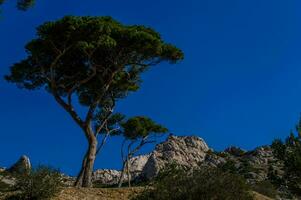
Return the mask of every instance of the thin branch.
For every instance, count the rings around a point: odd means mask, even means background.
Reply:
[[[100,151],[103,147],[106,142],[107,138],[114,132],[120,129],[118,128],[114,128],[116,129],[108,130],[107,131],[107,132],[102,140],[102,141],[96,152],[96,155],[98,155]]]
[[[72,103],[72,95],[74,91],[82,85],[88,82],[93,78],[94,78],[97,73],[96,67],[93,67],[92,70],[93,70],[91,75],[86,78],[82,80],[78,83],[74,83],[76,84],[67,92],[68,96],[68,103],[71,107]]]
[[[54,59],[50,66],[50,83],[51,87],[50,88],[55,99],[71,116],[78,125],[82,128],[84,128],[83,122],[76,112],[74,111],[73,107],[69,106],[59,95],[57,91],[57,87],[55,79],[55,66],[60,59],[66,52],[70,47],[66,50],[65,50]]]
[[[104,88],[104,90],[101,96],[100,94],[92,104],[89,109],[86,115],[85,122],[88,123],[92,120],[94,112],[97,106],[101,100],[105,95],[111,85],[113,81],[114,77],[119,70],[115,70],[117,71],[113,72],[109,80],[107,85]]]

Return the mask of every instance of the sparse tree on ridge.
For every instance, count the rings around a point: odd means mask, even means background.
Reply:
[[[168,129],[156,123],[150,119],[146,117],[139,116],[135,117],[129,119],[121,125],[124,138],[121,149],[121,154],[123,162],[121,177],[120,175],[118,186],[121,187],[123,182],[125,173],[127,174],[128,184],[129,188],[131,185],[130,159],[144,146],[151,143],[155,143],[157,136],[168,132]]]
[[[17,0],[17,8],[20,10],[25,11],[34,5],[35,1],[36,0]],[[7,0],[0,0],[0,5],[1,5]]]
[[[150,67],[165,61],[175,63],[183,59],[183,52],[172,45],[165,43],[159,34],[149,27],[135,25],[131,26],[124,25],[114,20],[110,17],[78,17],[68,16],[57,21],[44,23],[37,30],[37,37],[26,45],[27,58],[13,65],[10,70],[10,74],[6,76],[6,80],[28,90],[44,89],[53,96],[57,103],[70,115],[73,120],[82,130],[88,143],[88,149],[83,159],[82,166],[76,184],[78,186],[89,187],[93,184],[91,179],[95,160],[98,149],[103,145],[104,137],[115,133],[117,122],[122,119],[115,113],[114,109],[117,100],[125,98],[131,92],[138,91],[141,81],[141,74]],[[87,113],[78,112],[84,107]],[[103,136],[100,143],[99,136]]]

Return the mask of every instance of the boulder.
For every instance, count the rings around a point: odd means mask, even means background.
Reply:
[[[238,147],[232,146],[229,147],[224,151],[234,156],[240,156],[244,155],[247,151],[244,150]]]
[[[109,169],[101,169],[99,170],[95,170],[97,171],[93,172],[93,176],[92,178],[94,183],[96,183],[102,185],[113,185],[118,184],[118,181],[121,174],[121,171]]]
[[[0,167],[0,173],[5,171],[5,168],[4,167]]]
[[[93,174],[93,182],[94,182],[101,185],[113,185],[118,184],[119,179],[121,175],[121,171],[117,170],[107,169],[98,169],[100,170],[96,170]],[[139,177],[145,165],[148,160],[150,155],[146,154],[148,155],[141,155],[133,157],[130,161],[130,168],[131,180],[133,181]],[[124,176],[126,181],[127,177],[128,178],[126,174]]]
[[[131,159],[130,160],[130,169],[131,179],[134,180],[140,177],[141,174],[146,163],[147,163],[150,156],[150,154],[145,154],[147,155],[142,155],[136,156]]]
[[[10,167],[7,171],[11,173],[16,173],[20,174],[29,172],[31,169],[31,164],[29,158],[27,156],[23,155],[24,156],[21,156],[17,162]]]
[[[205,158],[205,159],[201,165],[202,166],[213,167],[217,167],[222,165],[226,163],[227,162],[226,159],[213,153],[208,153]]]
[[[209,151],[209,147],[202,138],[194,136],[175,136],[171,135],[165,142],[158,144],[153,152],[151,153],[149,158],[143,169],[142,173],[142,177],[147,179],[151,179],[157,175],[159,171],[168,165],[174,163],[190,168],[197,167],[204,161],[207,151]]]

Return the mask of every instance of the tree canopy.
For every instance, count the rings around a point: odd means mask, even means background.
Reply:
[[[88,107],[92,105],[101,109],[113,103],[113,100],[123,98],[131,91],[138,91],[141,81],[140,74],[151,66],[159,63],[164,60],[174,63],[183,58],[183,53],[178,49],[172,45],[164,43],[159,34],[150,28],[135,25],[131,26],[123,25],[109,17],[79,17],[69,16],[55,22],[48,22],[39,27],[37,33],[37,38],[33,40],[26,45],[26,50],[29,56],[20,62],[11,67],[11,74],[5,77],[8,81],[15,83],[20,87],[32,90],[44,87],[48,91],[52,93],[60,103],[65,107],[71,106],[72,95],[76,94],[81,105]],[[72,114],[78,123],[82,123],[78,116]],[[66,98],[67,103],[62,102],[59,98]],[[94,118],[91,114],[90,119]]]
[[[171,45],[164,43],[158,33],[151,29],[143,26],[125,26],[121,24],[109,17],[77,17],[69,16],[55,22],[48,22],[38,28],[37,38],[27,44],[26,49],[28,58],[14,65],[11,69],[11,75],[5,77],[7,80],[15,83],[19,86],[28,89],[38,89],[42,87],[46,87],[48,91],[52,92],[56,91],[57,95],[64,97],[76,92],[81,104],[87,106],[101,96],[103,97],[101,102],[108,100],[108,96],[119,98],[125,97],[129,91],[135,91],[139,88],[140,78],[140,72],[146,70],[149,66],[157,64],[162,61],[167,60],[173,63],[183,58],[182,52],[175,47]]]
[[[20,10],[25,11],[34,5],[35,1],[36,0],[17,0],[17,8]],[[6,0],[0,0],[0,5],[2,5],[5,1]]]
[[[121,149],[121,155],[123,162],[123,167],[122,172],[120,176],[118,186],[121,187],[123,182],[125,171],[127,170],[128,185],[131,186],[131,169],[130,164],[131,166],[130,160],[144,145],[156,142],[156,136],[163,134],[168,132],[168,129],[161,125],[156,123],[148,117],[141,116],[137,116],[129,119],[121,123],[122,128],[121,133],[123,134],[124,138]],[[127,142],[127,149],[124,148]]]
[[[164,42],[159,33],[150,28],[139,25],[124,25],[109,17],[85,17],[67,16],[59,20],[45,23],[37,28],[37,36],[26,45],[27,58],[13,65],[10,69],[10,74],[4,77],[8,81],[14,83],[19,87],[30,90],[43,89],[52,94],[59,105],[68,112],[74,121],[81,127],[89,143],[89,148],[82,165],[88,169],[80,171],[88,176],[85,186],[91,185],[91,177],[97,149],[97,139],[100,134],[106,132],[103,142],[112,131],[116,131],[114,127],[122,120],[122,116],[114,113],[115,104],[117,100],[124,98],[131,92],[139,90],[141,80],[141,73],[150,67],[165,61],[172,63],[182,60],[184,56],[181,50],[170,44]],[[87,110],[85,114],[79,113],[75,101]],[[149,120],[140,120],[139,123],[149,124]]]
[[[146,137],[153,133],[155,134],[159,134],[168,132],[168,129],[164,127],[161,125],[157,124],[153,121],[150,118],[141,116],[137,116],[129,119],[124,123],[123,122],[122,126],[124,130],[124,134],[123,134],[126,139],[133,140]]]

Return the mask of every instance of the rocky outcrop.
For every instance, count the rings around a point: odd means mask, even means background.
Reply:
[[[109,169],[101,169],[99,170],[95,170],[97,171],[93,172],[93,182],[98,184],[101,185],[114,185],[118,184],[118,181],[121,174],[121,171]]]
[[[233,146],[229,146],[231,147],[226,148],[224,152],[226,152],[230,154],[231,155],[236,156],[240,156],[244,155],[247,151],[244,150],[238,147]]]
[[[4,167],[0,167],[0,173],[5,171],[5,168]]]
[[[18,161],[9,168],[7,169],[4,168],[0,168],[0,182],[10,186],[14,186],[16,182],[15,174],[22,174],[27,173],[31,170],[31,166],[30,161],[28,157],[23,155],[23,156],[20,157]]]
[[[284,173],[283,168],[284,167],[284,163],[276,158],[273,153],[272,149],[268,146],[264,146],[262,147],[257,148],[254,150],[249,152],[245,155],[241,157],[240,161],[245,163],[246,166],[249,166],[250,172],[245,175],[246,179],[250,182],[259,182],[268,179],[269,174],[273,172],[274,173],[275,171],[280,178]]]
[[[193,168],[194,167],[199,167],[200,163],[204,161],[206,153],[209,149],[208,145],[206,144],[204,140],[198,137],[192,136],[169,136],[167,141],[157,145],[154,151],[151,153],[149,158],[143,169],[142,174],[142,178],[150,179],[156,176],[159,172],[162,169],[169,164],[174,163],[187,167]]]
[[[284,173],[283,169],[284,163],[276,158],[273,154],[271,147],[267,146],[260,147],[250,151],[246,151],[234,146],[228,148],[221,152],[215,152],[211,149],[208,146],[202,138],[194,136],[169,136],[167,140],[157,145],[153,151],[150,154],[133,157],[130,162],[131,181],[134,181],[144,179],[152,179],[166,166],[174,163],[185,167],[186,168],[199,168],[203,166],[220,167],[227,168],[245,177],[249,183],[254,183],[263,181],[268,179],[271,174],[281,177]],[[93,175],[93,182],[102,185],[113,185],[117,184],[121,174],[121,171],[110,169],[102,169],[94,171]],[[20,160],[6,171],[21,173],[31,169],[29,158],[23,155]],[[63,176],[63,182],[67,185],[71,185],[75,182],[73,177]],[[125,174],[125,180],[128,178]],[[0,172],[4,170],[0,168]]]
[[[11,173],[15,173],[20,174],[29,172],[31,169],[31,164],[29,158],[27,156],[23,155],[24,156],[21,156],[17,162],[10,167],[7,171]]]
[[[284,173],[283,169],[284,163],[276,158],[273,153],[271,147],[267,146],[262,146],[264,147],[259,147],[251,151],[244,151],[237,147],[233,147],[229,148],[222,152],[212,152],[206,155],[206,160],[201,164],[204,165],[218,167],[222,167],[227,170],[231,170],[245,177],[249,183],[254,183],[263,181],[268,179],[271,174],[277,174],[278,177],[281,177]]]
[[[119,179],[121,175],[121,171],[117,170],[107,169],[99,169],[101,170],[96,170],[93,174],[93,181],[101,185],[114,185],[118,184]],[[134,157],[130,160],[130,166],[131,180],[133,181],[138,178],[141,174],[144,167],[150,156],[149,154],[145,155],[141,155]],[[128,178],[126,174],[124,175],[126,180]]]

